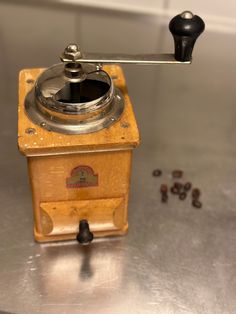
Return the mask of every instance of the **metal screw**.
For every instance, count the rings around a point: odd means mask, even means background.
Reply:
[[[67,52],[74,52],[74,53],[79,51],[79,48],[77,44],[69,44],[66,48]]]
[[[69,44],[65,49],[61,56],[61,60],[64,62],[69,62],[67,61],[75,62],[82,57],[82,55],[80,51],[79,46],[76,44]]]
[[[185,11],[180,14],[183,19],[191,19],[195,16],[194,15],[191,11]]]
[[[99,71],[101,70],[103,65],[101,64],[96,64],[96,70]],[[97,74],[98,74],[98,73],[97,72]],[[99,72],[99,74],[100,74],[100,73]]]
[[[27,128],[25,131],[25,133],[31,135],[36,133],[36,129],[34,128]]]

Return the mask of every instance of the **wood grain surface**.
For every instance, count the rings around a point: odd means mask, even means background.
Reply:
[[[36,240],[42,242],[75,239],[81,219],[87,219],[95,237],[114,235],[121,235],[127,232],[128,227],[127,212],[130,183],[130,178],[132,155],[132,151],[139,143],[139,133],[130,101],[125,85],[125,81],[121,68],[117,66],[110,66],[105,69],[111,75],[116,77],[115,84],[124,92],[125,102],[125,109],[119,121],[107,128],[94,133],[79,135],[67,135],[46,131],[29,120],[24,111],[24,99],[27,93],[32,87],[32,82],[44,69],[23,70],[20,75],[19,98],[19,114],[18,141],[20,151],[27,156],[30,182],[32,190],[34,213],[34,232]],[[91,174],[87,175],[91,182],[86,186],[74,184],[78,178],[71,178],[76,169],[80,168],[91,169],[94,176],[90,178]],[[30,135],[24,131],[28,128],[33,128],[37,131]],[[68,182],[73,182],[69,186]]]

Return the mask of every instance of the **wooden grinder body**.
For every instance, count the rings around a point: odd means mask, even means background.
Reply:
[[[28,69],[21,71],[19,85],[18,132],[18,143],[20,151],[27,157],[30,180],[32,191],[34,214],[34,231],[35,239],[41,242],[72,239],[76,238],[80,220],[85,219],[89,222],[90,228],[95,237],[126,234],[128,227],[127,212],[130,182],[132,151],[139,143],[139,134],[131,103],[126,89],[124,76],[120,66],[104,66],[105,71],[114,79],[114,85],[121,90],[125,100],[125,109],[120,119],[109,127],[93,133],[74,135],[68,135],[55,132],[50,132],[35,124],[27,116],[24,109],[25,97],[32,88],[34,82],[44,69]]]

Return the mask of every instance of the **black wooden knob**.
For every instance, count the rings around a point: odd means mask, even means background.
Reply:
[[[93,239],[93,234],[94,233],[90,232],[89,225],[87,220],[81,220],[79,224],[79,233],[78,233],[76,238],[79,243],[83,245],[89,244]]]
[[[175,59],[182,62],[191,60],[193,48],[197,38],[203,32],[205,28],[205,24],[203,20],[198,16],[193,14],[189,11],[184,11],[184,12],[176,16],[170,21],[169,26],[170,31],[174,37],[175,49]]]

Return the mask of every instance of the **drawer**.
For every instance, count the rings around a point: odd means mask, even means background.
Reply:
[[[119,230],[123,228],[126,222],[124,217],[125,201],[124,197],[118,198],[96,199],[52,202],[44,202],[40,203],[41,229],[42,235],[58,235],[78,233],[79,225],[79,220],[85,219],[89,222],[90,230],[94,232]]]

